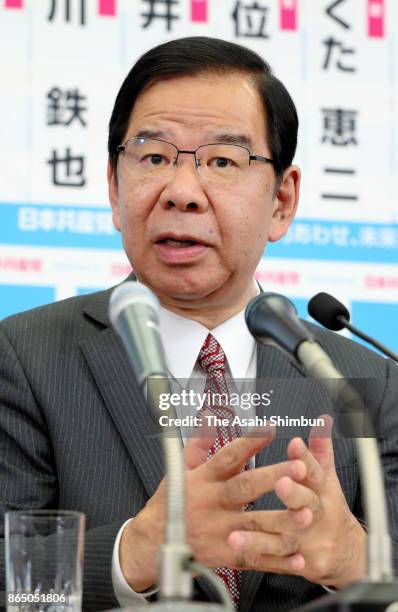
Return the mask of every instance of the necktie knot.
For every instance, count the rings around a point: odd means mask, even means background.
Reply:
[[[215,338],[209,333],[204,342],[199,353],[198,360],[199,365],[205,370],[205,372],[211,375],[216,373],[225,373],[226,361],[225,354],[221,346]]]

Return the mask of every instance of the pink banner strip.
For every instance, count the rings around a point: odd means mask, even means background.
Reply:
[[[5,0],[5,8],[8,9],[22,9],[23,7],[23,0]]]
[[[385,4],[384,0],[368,0],[367,5],[368,31],[368,36],[375,38],[383,38],[385,34],[384,32],[385,16]]]
[[[297,22],[298,4],[298,0],[280,0],[280,29],[283,30],[293,31],[297,30],[298,26]]]
[[[208,20],[208,0],[191,0],[191,21],[194,22],[206,23]]]
[[[99,15],[104,16],[115,16],[116,14],[116,0],[99,0],[98,9],[99,7]]]

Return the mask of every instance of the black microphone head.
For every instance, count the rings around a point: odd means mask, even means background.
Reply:
[[[245,309],[245,318],[249,331],[257,340],[264,332],[263,327],[264,317],[276,316],[284,320],[290,316],[295,316],[297,312],[294,304],[283,295],[271,292],[262,292],[250,300]]]
[[[311,334],[303,325],[298,318],[295,306],[284,296],[274,293],[268,293],[264,292],[252,299],[246,307],[245,316],[247,325],[249,330],[255,339],[265,344],[272,342],[295,357],[298,346],[305,340],[312,338]]]
[[[321,292],[311,298],[308,304],[308,312],[313,318],[327,328],[334,331],[338,331],[344,328],[345,326],[341,319],[342,316],[346,321],[350,321],[350,315],[348,310],[344,305],[331,295],[324,292]]]

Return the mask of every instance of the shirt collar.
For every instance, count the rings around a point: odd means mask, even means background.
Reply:
[[[255,341],[248,329],[245,320],[245,313],[244,309],[211,330],[196,321],[187,318],[170,311],[160,305],[159,320],[159,327],[167,361],[167,365],[171,375],[177,379],[190,379],[201,348],[208,334],[211,333],[222,346],[228,362],[231,374],[234,379],[245,378],[255,346]]]
[[[176,314],[166,309],[161,306],[159,313],[159,324],[161,336],[166,356],[167,364],[169,371],[174,378],[179,379],[189,379],[195,364],[200,349],[208,333],[207,329],[199,323],[195,321]]]

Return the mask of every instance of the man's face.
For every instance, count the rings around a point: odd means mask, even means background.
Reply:
[[[294,214],[297,202],[299,171],[292,167],[277,190],[273,165],[253,161],[246,175],[239,180],[231,182],[220,182],[202,177],[195,167],[193,155],[181,154],[176,167],[165,176],[153,178],[132,175],[122,153],[119,158],[117,183],[109,165],[108,174],[114,225],[121,232],[126,253],[139,279],[156,293],[163,304],[178,308],[194,308],[241,303],[242,309],[251,296],[253,275],[267,241],[277,240],[284,234]],[[175,144],[180,150],[193,150],[202,145],[217,142],[221,134],[245,138],[252,153],[272,157],[267,142],[264,113],[260,97],[246,74],[234,73],[226,76],[206,75],[176,78],[151,84],[139,97],[134,107],[123,142],[144,132],[157,133],[157,137]]]

